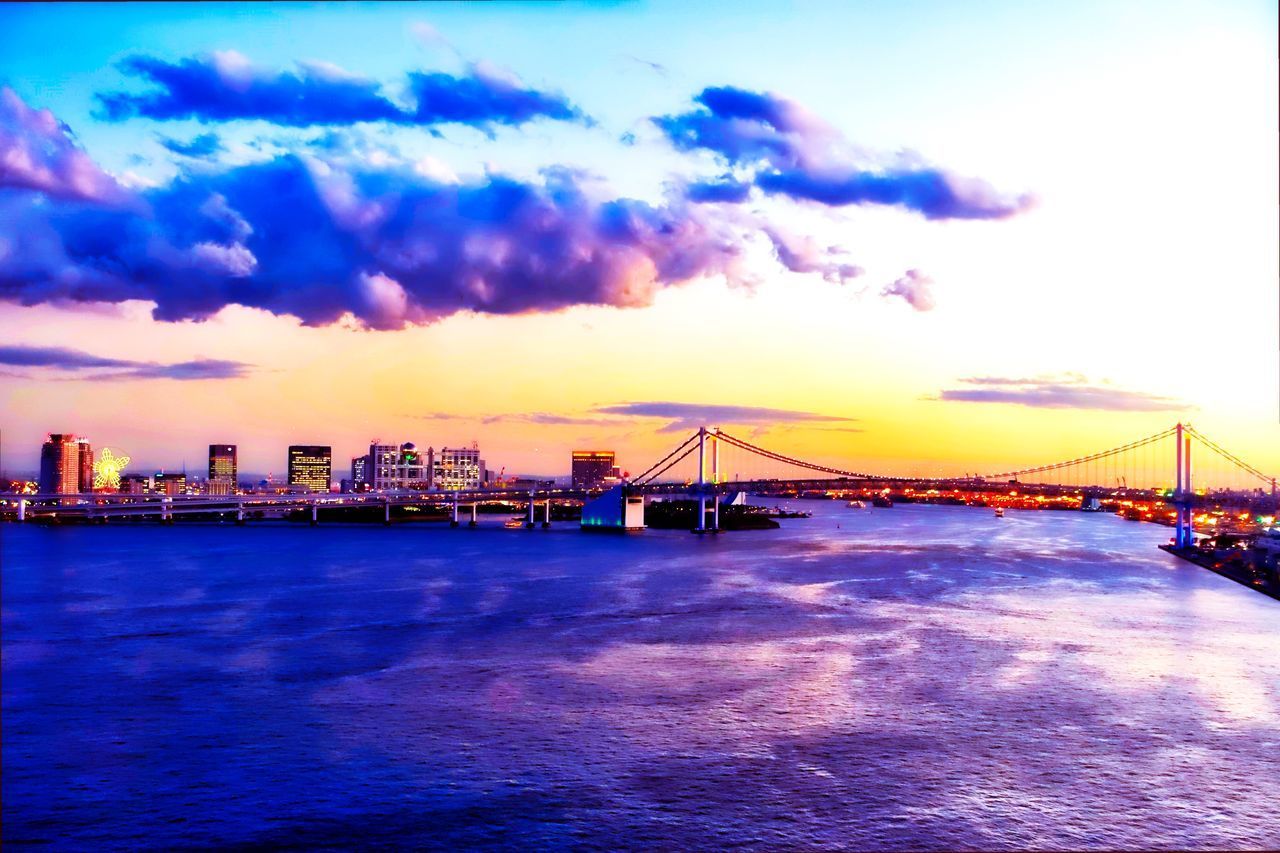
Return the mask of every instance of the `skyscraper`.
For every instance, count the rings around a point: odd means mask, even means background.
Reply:
[[[41,449],[41,462],[39,484],[39,492],[51,494],[72,494],[92,491],[93,465],[93,454],[91,446],[86,439],[78,439],[72,434],[51,434]]]
[[[573,488],[589,491],[604,488],[609,480],[616,477],[615,451],[585,450],[574,450],[571,459],[571,476]]]
[[[330,446],[305,446],[295,445],[288,448],[288,482],[290,486],[301,486],[311,491],[329,492],[331,476],[332,451]]]
[[[221,444],[211,444],[209,448],[208,475],[208,493],[212,495],[227,495],[234,494],[237,490],[237,445]]]

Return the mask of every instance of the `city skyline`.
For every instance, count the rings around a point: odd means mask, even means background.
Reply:
[[[1241,4],[1079,4],[1065,11],[986,3],[983,15],[927,3],[887,9],[755,6],[738,20],[726,6],[500,7],[77,7],[0,8],[0,148],[26,156],[0,180],[9,226],[0,226],[0,315],[10,333],[0,351],[4,469],[35,471],[45,434],[68,430],[133,456],[131,471],[201,465],[212,439],[238,445],[240,470],[284,474],[284,448],[307,441],[331,446],[338,471],[376,437],[438,447],[482,444],[489,460],[526,473],[560,474],[573,448],[609,445],[625,460],[649,461],[694,422],[739,427],[832,463],[915,476],[1017,467],[1191,420],[1269,471],[1280,467],[1276,403],[1276,71],[1273,6]],[[418,280],[412,267],[356,246],[329,260],[298,243],[298,265],[272,254],[255,235],[287,243],[299,234],[261,201],[287,184],[318,198],[319,234],[371,235],[439,254],[464,245],[473,253]],[[117,217],[182,255],[148,254],[122,240],[123,280],[105,279],[80,246],[82,217]],[[592,261],[574,268],[507,211],[514,198],[532,198]],[[392,198],[448,199],[438,229],[450,242],[418,246],[415,228],[394,224]],[[543,281],[505,258],[523,255],[561,264]],[[422,106],[446,88],[462,111],[433,113]],[[33,34],[56,29],[63,37],[51,48]],[[838,18],[825,37],[814,17]]]

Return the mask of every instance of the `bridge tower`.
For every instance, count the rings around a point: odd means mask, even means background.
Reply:
[[[713,518],[710,532],[719,533],[719,502],[717,492],[719,480],[719,428],[700,426],[698,434],[698,514],[694,533],[708,533],[706,522],[707,499],[710,494],[713,506]],[[709,437],[712,443],[711,452],[711,483],[707,482],[706,472],[707,450],[706,444]]]
[[[1191,438],[1185,435],[1184,425],[1180,422],[1175,427],[1176,484],[1174,494],[1175,516],[1175,529],[1174,544],[1176,548],[1189,548],[1194,545],[1193,526],[1193,493],[1191,479]]]

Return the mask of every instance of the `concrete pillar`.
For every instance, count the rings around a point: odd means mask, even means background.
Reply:
[[[528,509],[526,525],[527,530],[535,527],[535,514],[536,508],[534,492],[531,491],[529,496],[528,505]]]
[[[318,501],[314,499],[310,503],[310,524],[315,527],[318,523]]]
[[[242,501],[238,501],[237,503],[235,524],[239,525],[243,525],[245,522],[244,506]]]
[[[162,523],[169,524],[173,523],[172,502],[172,497],[168,496],[164,496],[161,500],[161,517]]]
[[[713,512],[712,530],[717,534],[720,530],[720,507],[719,494],[713,494],[712,498]]]
[[[391,504],[391,499],[389,495],[383,498],[384,506],[384,525],[391,525],[391,520],[390,512]]]
[[[458,493],[455,491],[453,498],[451,522],[451,527],[459,527],[459,500]]]
[[[549,528],[551,525],[551,500],[549,497],[545,503],[543,524],[541,525],[545,528]]]
[[[18,499],[17,519],[20,523],[26,520],[26,513],[27,503],[26,499]]]
[[[469,527],[475,528],[478,524],[478,501],[471,503],[471,515]]]

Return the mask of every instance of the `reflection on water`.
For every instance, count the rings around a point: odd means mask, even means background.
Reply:
[[[3,528],[3,840],[44,841],[61,848],[198,844],[632,847],[977,848],[1280,847],[1280,605],[1154,549],[1168,531],[1089,513],[1010,513],[1003,519],[965,508],[907,506],[860,512],[816,502],[814,518],[784,522],[784,529],[709,537],[651,531],[627,539],[554,531],[460,530],[420,527]]]

